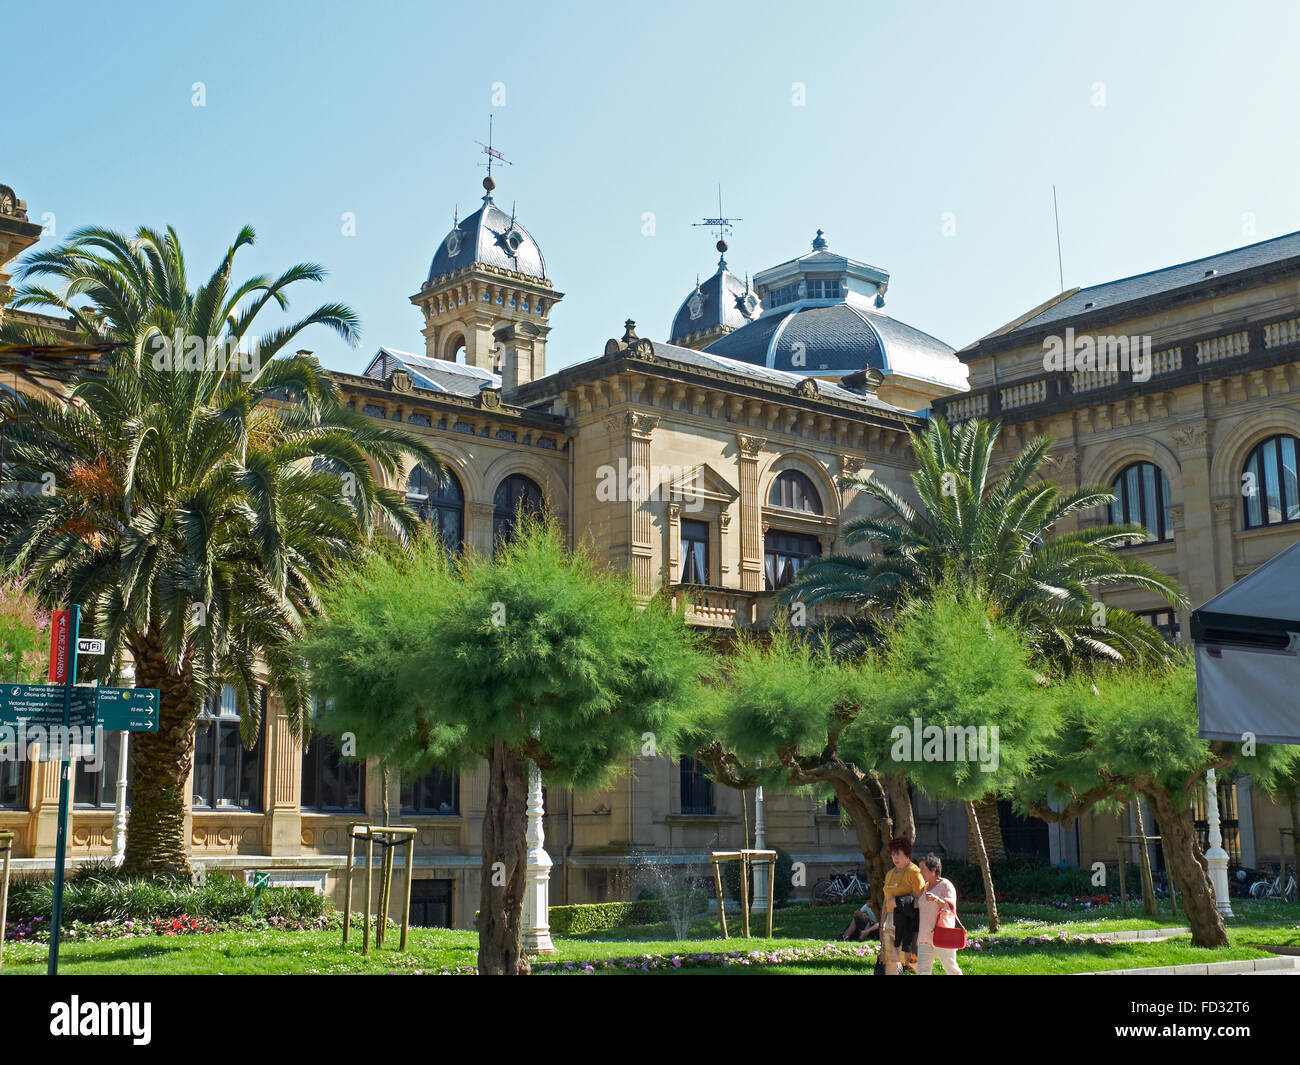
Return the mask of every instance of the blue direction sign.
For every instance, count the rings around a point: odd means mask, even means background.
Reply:
[[[159,726],[160,694],[159,689],[146,689],[103,686],[95,689],[97,695],[96,709],[97,721],[105,731],[157,731]]]
[[[159,689],[79,686],[72,687],[70,725],[89,730],[97,724],[106,731],[158,731],[160,695]],[[64,685],[11,684],[0,687],[0,725],[49,728],[62,726]]]
[[[0,687],[0,725],[50,728],[63,725],[64,685],[11,684]],[[72,686],[70,725],[86,729],[94,729],[96,713],[96,688],[87,686]]]

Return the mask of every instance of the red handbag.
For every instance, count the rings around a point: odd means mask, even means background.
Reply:
[[[938,949],[961,949],[967,946],[967,933],[954,908],[953,915],[956,922],[956,927],[942,927],[936,924],[932,934],[933,946]]]

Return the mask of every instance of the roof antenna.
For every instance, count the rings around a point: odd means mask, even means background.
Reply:
[[[1059,292],[1064,293],[1063,272],[1063,262],[1061,248],[1061,244],[1059,220],[1059,209],[1057,203],[1056,187],[1053,183],[1053,198],[1058,254],[1058,278],[1060,286]]]

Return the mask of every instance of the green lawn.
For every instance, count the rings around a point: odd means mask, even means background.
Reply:
[[[424,972],[474,965],[477,939],[473,932],[435,929],[412,929],[410,950],[403,955],[387,949],[363,959],[358,943],[342,948],[338,931],[306,932],[261,931],[64,943],[61,949],[60,971],[71,974],[326,974]],[[1211,953],[1191,947],[1188,935],[1157,943],[1003,945],[980,951],[969,949],[960,953],[961,966],[969,974],[1053,974],[1267,956],[1249,944],[1300,945],[1300,904],[1233,902],[1238,916],[1228,923],[1233,946]],[[556,938],[557,961],[578,961],[656,954],[714,953],[817,946],[837,937],[853,907],[791,908],[775,915],[774,938],[720,940],[716,921],[695,921],[689,940],[674,940],[668,926],[656,925]],[[1064,911],[1046,906],[1006,905],[999,940],[1060,934],[1084,934],[1181,925],[1182,921],[1165,912],[1155,918],[1118,915],[1118,907],[1091,911]],[[774,966],[730,967],[725,972],[746,975],[870,973],[873,958],[823,958]],[[5,947],[3,974],[36,974],[45,972],[46,944],[10,942]],[[984,920],[973,911],[962,914],[973,937],[985,935]],[[658,970],[684,974],[719,970]],[[739,924],[728,919],[733,932]]]

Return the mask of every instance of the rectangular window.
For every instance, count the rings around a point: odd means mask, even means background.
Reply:
[[[360,760],[343,758],[332,738],[315,730],[302,753],[302,782],[301,805],[304,810],[329,811],[360,811],[364,809],[364,763]]]
[[[679,758],[680,780],[680,794],[681,814],[716,814],[713,781],[705,775],[705,767],[693,758],[684,755]]]
[[[241,722],[233,686],[224,684],[221,694],[212,700],[198,719],[195,737],[193,807],[258,810],[262,802],[261,774],[263,745],[259,736],[252,750],[245,750],[241,736]],[[264,690],[261,699],[264,713],[266,701]]]
[[[1171,642],[1175,644],[1181,642],[1180,629],[1176,614],[1171,610],[1155,610],[1157,611],[1138,612],[1136,616],[1161,632]]]
[[[27,761],[9,760],[0,760],[0,809],[12,809],[23,810],[27,808]],[[7,753],[12,757],[16,752],[11,751]]]
[[[709,523],[684,519],[681,523],[681,571],[679,583],[684,584],[706,585],[710,583],[709,548],[710,528]]]
[[[435,768],[422,777],[409,782],[402,781],[400,805],[403,813],[422,815],[438,815],[449,816],[458,814],[459,772]]]
[[[767,590],[777,590],[790,584],[799,570],[810,559],[821,555],[821,542],[816,536],[776,531],[770,531],[765,538],[765,565]]]
[[[73,802],[77,806],[87,808],[116,808],[116,789],[123,732],[102,732],[101,739],[102,764],[98,770],[92,769],[95,760],[88,758],[79,759],[75,770]],[[128,810],[131,804],[132,791],[128,769],[126,800]]]

